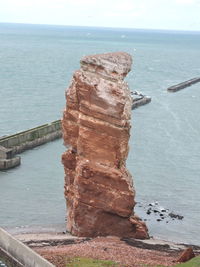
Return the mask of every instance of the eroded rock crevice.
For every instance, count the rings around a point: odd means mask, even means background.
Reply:
[[[65,171],[65,195],[67,203],[67,230],[73,234],[79,236],[86,236],[113,235],[125,237],[148,238],[148,232],[146,226],[133,212],[135,203],[134,200],[135,194],[132,177],[126,168],[126,160],[128,153],[128,144],[130,133],[130,124],[132,100],[128,85],[123,79],[131,69],[132,59],[129,54],[120,52],[121,53],[111,53],[84,57],[81,61],[81,68],[73,76],[72,82],[66,93],[67,103],[62,122],[64,143],[70,148],[61,156]]]

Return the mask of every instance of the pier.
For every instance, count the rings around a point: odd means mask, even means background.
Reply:
[[[140,92],[136,91],[132,91],[134,92],[131,92],[132,100],[132,110],[137,108],[143,105],[147,104],[151,102],[151,97],[144,95]]]
[[[45,124],[37,127],[11,135],[7,136],[4,136],[0,138],[0,171],[2,170],[6,170],[17,166],[21,164],[21,159],[19,156],[15,156],[15,155],[38,146],[54,140],[61,137],[62,135],[61,125],[61,121],[57,120],[49,124]]]
[[[190,86],[196,83],[200,82],[200,77],[196,77],[198,78],[194,78],[181,83],[175,85],[168,88],[167,87],[167,91],[172,92],[176,92],[180,90]]]

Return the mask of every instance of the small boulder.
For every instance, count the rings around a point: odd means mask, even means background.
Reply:
[[[195,255],[193,250],[190,246],[189,248],[185,249],[181,254],[177,260],[177,262],[184,262],[188,261],[193,258],[195,257]]]

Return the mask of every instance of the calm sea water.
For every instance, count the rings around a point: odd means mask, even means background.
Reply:
[[[126,163],[133,176],[137,194],[136,200],[144,204],[150,202],[157,201],[164,207],[184,216],[183,221],[158,222],[154,220],[146,221],[152,236],[172,240],[200,244],[199,228],[200,222],[200,144],[199,140],[200,126],[200,83],[173,94],[167,93],[166,88],[171,85],[200,75],[200,33],[148,31],[52,26],[0,24],[0,136],[10,134],[61,118],[65,102],[64,91],[70,81],[73,71],[79,68],[79,60],[84,55],[117,51],[125,51],[131,54],[134,60],[133,69],[127,78],[131,89],[140,91],[152,97],[152,102],[133,111],[129,158]],[[26,152],[22,154],[22,165],[15,169],[0,173],[0,226],[25,227],[36,225],[61,224],[65,223],[65,203],[63,195],[64,172],[60,160],[60,155],[65,149],[62,144],[62,139]],[[143,208],[137,208],[137,213],[143,217]]]

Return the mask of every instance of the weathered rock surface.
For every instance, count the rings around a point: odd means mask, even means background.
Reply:
[[[130,123],[132,99],[127,83],[123,81],[124,78],[131,69],[132,60],[130,54],[119,52],[84,57],[81,61],[81,69],[75,72],[71,84],[66,93],[67,104],[62,121],[64,144],[69,147],[62,157],[65,171],[65,195],[67,202],[67,230],[74,235],[81,236],[85,236],[114,235],[122,237],[148,238],[148,232],[145,223],[133,214],[135,192],[133,186],[132,177],[126,168],[125,163],[128,153],[128,144],[130,132]]]
[[[194,251],[193,251],[192,247],[188,247],[190,248],[185,249],[181,254],[177,260],[177,262],[186,262],[195,257]]]

